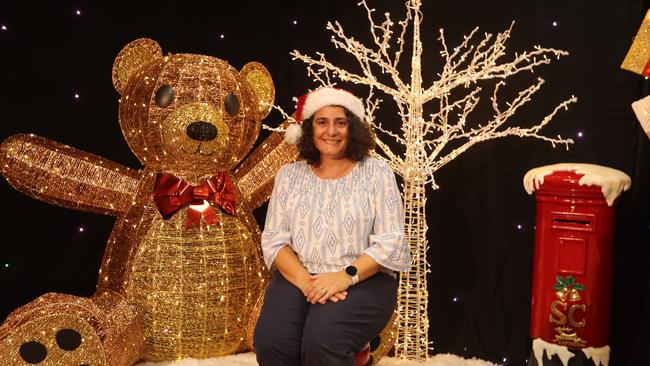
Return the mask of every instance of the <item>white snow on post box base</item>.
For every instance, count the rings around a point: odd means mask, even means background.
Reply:
[[[598,165],[577,163],[561,163],[557,164],[545,166],[532,169],[525,174],[523,182],[526,193],[531,194],[541,186],[544,182],[544,177],[558,171],[572,171],[583,176],[578,182],[580,186],[599,186],[607,202],[608,206],[612,206],[614,202],[622,192],[628,190],[631,186],[631,178],[626,174],[618,170]]]
[[[558,355],[558,357],[564,366],[567,366],[571,358],[576,355],[567,349],[567,347],[549,343],[541,339],[537,338],[533,340],[533,350],[534,356],[537,361],[538,366],[543,366],[543,359],[544,351],[546,351],[546,357],[549,361],[554,355]],[[579,349],[578,352],[582,351],[586,358],[592,360],[596,366],[608,366],[609,364],[610,347],[606,345],[598,348],[590,347]]]
[[[587,358],[592,360],[596,366],[608,366],[609,362],[610,350],[610,346],[603,346],[605,347],[593,348],[594,347],[583,348],[582,351],[586,356]]]
[[[538,338],[533,340],[533,352],[538,366],[543,366],[543,359],[544,351],[546,351],[546,356],[549,361],[553,356],[553,355],[557,355],[564,366],[566,366],[571,358],[575,356],[575,354],[569,351],[567,347],[554,344],[546,342]]]

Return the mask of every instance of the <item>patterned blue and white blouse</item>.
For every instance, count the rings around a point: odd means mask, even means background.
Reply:
[[[387,164],[379,160],[369,157],[356,165],[350,173],[339,179],[320,179],[304,160],[282,167],[276,175],[274,187],[268,208],[261,244],[266,265],[270,269],[279,250],[286,245],[290,246],[310,273],[321,273],[339,271],[357,259],[361,254],[366,253],[386,269],[396,271],[409,271],[411,264],[409,250],[405,238],[402,200],[393,172]]]

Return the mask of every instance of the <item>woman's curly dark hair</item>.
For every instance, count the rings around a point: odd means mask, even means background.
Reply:
[[[341,106],[344,110],[349,122],[348,129],[348,143],[345,153],[345,157],[354,161],[361,161],[370,154],[368,153],[375,148],[375,143],[369,125],[361,120],[346,108]],[[313,114],[311,118],[305,119],[302,123],[302,136],[298,146],[300,158],[305,159],[309,165],[317,165],[320,161],[320,153],[313,141]]]

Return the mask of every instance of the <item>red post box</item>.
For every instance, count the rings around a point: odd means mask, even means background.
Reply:
[[[611,278],[613,263],[613,245],[615,221],[615,200],[621,192],[628,189],[631,181],[628,176],[618,170],[587,164],[558,164],[530,170],[526,175],[524,183],[528,192],[535,191],[537,201],[531,309],[531,338],[570,348],[603,347],[608,344],[610,313]]]

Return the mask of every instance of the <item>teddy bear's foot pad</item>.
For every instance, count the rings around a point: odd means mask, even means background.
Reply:
[[[20,325],[4,338],[0,339],[0,366],[26,366],[30,365],[49,366],[103,366],[107,365],[105,354],[102,343],[94,327],[81,317],[73,315],[58,314],[56,315],[45,315],[26,322]]]

